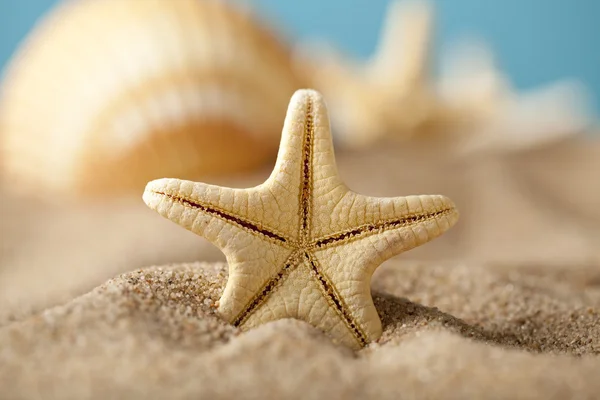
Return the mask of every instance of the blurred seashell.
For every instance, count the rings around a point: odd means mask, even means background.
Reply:
[[[298,46],[296,56],[303,70],[307,71],[311,86],[322,92],[329,102],[332,123],[338,127],[334,130],[338,142],[347,147],[364,147],[383,139],[405,140],[434,128],[438,124],[444,122],[446,111],[442,109],[435,98],[430,75],[430,52],[432,31],[433,7],[430,2],[423,0],[395,0],[390,3],[381,32],[381,37],[373,56],[364,62],[359,62],[338,52],[333,46],[323,42],[308,42]]]
[[[461,40],[450,48],[443,59],[440,78],[438,82],[438,94],[445,102],[474,116],[474,124],[469,128],[456,133],[460,139],[460,145],[456,150],[464,155],[478,153],[501,152],[520,152],[562,141],[591,130],[594,123],[593,113],[590,106],[590,97],[584,85],[575,80],[564,80],[552,83],[527,91],[519,93],[513,88],[508,78],[498,69],[492,51],[480,40],[471,38]]]
[[[5,73],[0,106],[1,160],[6,175],[18,189],[29,188],[40,193],[45,190],[71,197],[132,192],[139,195],[147,181],[165,176],[180,176],[190,179],[251,169],[275,159],[280,138],[281,120],[290,97],[301,86],[288,46],[248,11],[225,1],[201,0],[81,0],[63,2],[40,22],[22,45]]]

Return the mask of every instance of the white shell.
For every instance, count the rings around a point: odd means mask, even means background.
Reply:
[[[128,192],[141,193],[147,181],[166,176],[194,179],[220,173],[242,171],[275,158],[286,108],[292,93],[301,86],[293,67],[287,46],[247,13],[223,1],[201,0],[80,0],[64,2],[43,19],[21,47],[4,77],[0,107],[1,158],[6,176],[15,182],[10,186],[73,196]]]

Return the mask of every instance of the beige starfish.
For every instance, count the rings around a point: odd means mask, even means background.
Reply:
[[[175,179],[159,179],[148,184],[143,197],[148,206],[172,221],[206,238],[223,251],[229,263],[229,278],[219,304],[219,310],[223,317],[236,326],[250,328],[272,320],[291,317],[301,319],[321,329],[335,339],[356,349],[380,337],[382,328],[370,294],[370,278],[375,269],[388,258],[422,244],[440,235],[457,221],[458,214],[453,203],[443,196],[415,196],[391,198],[377,198],[360,195],[349,190],[340,179],[336,166],[326,106],[320,94],[312,90],[299,90],[292,97],[285,120],[280,148],[274,171],[264,184],[248,189],[234,189]]]

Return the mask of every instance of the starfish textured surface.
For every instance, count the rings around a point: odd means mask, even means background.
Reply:
[[[147,205],[165,217],[212,242],[224,252],[229,265],[229,279],[219,303],[219,312],[234,325],[249,328],[280,318],[295,318],[303,320],[321,329],[334,339],[356,349],[380,337],[382,326],[370,294],[370,282],[373,271],[386,259],[422,244],[442,234],[458,220],[458,214],[451,200],[439,195],[386,198],[367,197],[353,192],[340,180],[335,161],[328,114],[322,96],[313,90],[299,90],[292,97],[285,120],[280,148],[274,171],[263,184],[247,189],[235,189],[176,179],[160,179],[148,183],[143,198]]]

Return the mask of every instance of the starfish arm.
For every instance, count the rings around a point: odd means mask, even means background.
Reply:
[[[314,90],[302,90],[295,93],[290,103],[284,129],[280,150],[274,171],[265,184],[273,186],[278,185],[290,188],[286,200],[298,206],[299,230],[297,235],[305,237],[310,236],[312,220],[319,210],[313,208],[315,201],[322,191],[328,191],[340,187],[345,188],[339,177],[335,160],[327,110],[322,96]]]
[[[367,260],[355,253],[357,246],[347,245],[338,247],[313,251],[313,258],[319,262],[319,273],[327,281],[334,283],[335,294],[343,301],[347,321],[351,321],[355,328],[348,332],[357,331],[367,341],[377,340],[381,336],[382,325],[372,299],[370,287],[372,272],[377,266],[370,263],[377,263],[377,260]]]
[[[332,303],[331,292],[331,287],[324,286],[319,280],[314,278],[313,270],[306,258],[306,253],[301,258],[296,266],[287,270],[277,289],[272,291],[271,295],[267,297],[244,322],[243,327],[249,328],[282,318],[296,318],[306,321],[322,330],[338,340],[352,348],[358,349],[366,344],[367,337],[352,327],[353,321],[349,321],[343,313],[347,310]]]
[[[229,278],[221,300],[219,310],[226,319],[232,322],[247,308],[254,298],[279,272],[292,252],[290,248],[293,244],[283,233],[259,222],[252,213],[260,209],[261,214],[268,215],[268,209],[261,209],[263,203],[259,201],[252,201],[253,196],[261,195],[252,190],[232,189],[174,179],[160,179],[149,183],[143,197],[148,206],[166,218],[203,237],[218,247],[226,256],[229,266]]]
[[[349,313],[355,321],[362,321],[361,328],[369,340],[380,337],[381,331],[381,324],[370,293],[370,281],[374,270],[387,259],[425,243],[440,235],[450,228],[458,220],[458,214],[452,202],[443,196],[411,196],[403,198],[376,198],[361,196],[348,191],[347,207],[338,209],[338,215],[352,222],[343,229],[314,240],[313,254],[322,261],[321,270],[335,285],[340,297],[346,299]],[[337,219],[331,226],[343,226],[342,220]]]
[[[300,90],[295,92],[290,101],[287,111],[282,132],[282,136],[275,166],[265,185],[271,184],[272,182],[279,183],[283,186],[289,189],[295,189],[295,192],[289,193],[291,201],[291,196],[298,197],[303,177],[303,165],[306,161],[305,152],[305,143],[307,136],[311,135],[313,127],[312,122],[313,111],[312,106],[311,95],[312,91],[308,90]],[[295,202],[298,209],[298,201]]]
[[[287,209],[280,206],[281,202],[277,200],[276,195],[262,187],[247,189],[236,189],[183,180],[166,178],[149,182],[144,193],[143,198],[147,205],[165,217],[207,239],[217,246],[222,247],[223,243],[218,242],[218,236],[213,237],[206,231],[207,225],[195,223],[200,216],[205,220],[218,220],[225,224],[237,227],[249,233],[261,236],[265,239],[285,246],[294,240],[289,238],[291,231],[286,232],[285,228],[286,224],[293,223],[293,213]]]
[[[387,232],[396,232],[403,231],[414,234],[414,240],[399,242],[394,246],[392,253],[394,255],[420,245],[440,235],[450,228],[458,220],[458,213],[455,206],[450,199],[440,195],[428,195],[387,198],[380,198],[363,196],[347,190],[344,194],[330,202],[331,206],[321,214],[321,218],[315,226],[321,234],[311,242],[317,248],[325,248],[338,246],[345,243],[359,240]]]

